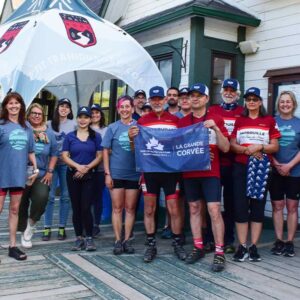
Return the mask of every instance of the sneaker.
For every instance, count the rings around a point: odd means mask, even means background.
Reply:
[[[185,260],[187,256],[187,255],[181,243],[175,242],[173,245],[174,252],[177,257],[181,260]]]
[[[225,254],[231,254],[235,253],[235,246],[231,244],[227,244],[226,246],[225,244],[224,250]]]
[[[212,267],[212,271],[215,272],[220,272],[224,270],[225,266],[226,258],[225,260],[225,255],[223,254],[216,254],[215,253],[213,262]]]
[[[29,219],[27,222],[27,226],[23,234],[23,236],[24,240],[28,241],[32,241],[31,240],[36,229],[36,226],[34,225],[30,225]]]
[[[100,229],[99,225],[94,225],[92,235],[93,235],[93,239],[94,238],[100,235]]]
[[[284,253],[285,247],[285,243],[281,240],[277,239],[273,245],[273,248],[271,250],[272,254],[275,255],[282,255]]]
[[[66,238],[66,232],[64,227],[60,227],[58,230],[58,232],[57,239],[60,240],[65,240]]]
[[[32,248],[32,244],[31,240],[27,241],[24,237],[24,234],[21,234],[21,243],[22,247],[28,249]]]
[[[123,253],[123,246],[121,241],[119,239],[117,242],[116,240],[114,246],[113,250],[113,254],[115,255],[119,255]]]
[[[144,258],[144,262],[148,262],[147,263],[152,261],[156,256],[157,252],[156,244],[154,243],[149,243],[146,249],[145,248]]]
[[[190,254],[186,257],[185,262],[188,264],[193,264],[205,256],[205,252],[204,249],[194,248]]]
[[[293,257],[295,256],[294,245],[292,241],[288,241],[285,243],[284,256],[289,257]]]
[[[164,227],[161,234],[161,238],[164,239],[171,239],[173,235],[171,230],[170,227],[166,226],[168,227]]]
[[[241,245],[239,245],[238,249],[234,255],[233,255],[232,259],[235,261],[243,262],[249,255],[248,252],[247,248]]]
[[[42,241],[49,241],[51,237],[51,228],[47,228],[49,227],[45,228],[44,228],[42,237]]]
[[[87,237],[85,241],[85,250],[88,251],[96,251],[96,246],[94,242],[92,237]]]
[[[81,238],[77,238],[72,248],[70,249],[73,251],[77,251],[84,250],[85,248],[85,243],[83,239]]]
[[[259,254],[258,253],[256,245],[253,245],[249,247],[249,261],[257,262],[262,260],[261,259],[261,258]]]
[[[123,249],[124,253],[131,254],[133,254],[135,251],[134,247],[132,245],[132,241],[130,240],[126,240],[128,241],[124,241],[123,244]]]

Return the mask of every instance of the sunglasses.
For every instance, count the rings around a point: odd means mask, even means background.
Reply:
[[[256,103],[257,102],[261,101],[260,100],[259,98],[255,97],[249,97],[245,99],[245,102],[251,102],[251,101]]]

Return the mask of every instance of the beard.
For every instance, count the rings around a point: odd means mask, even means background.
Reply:
[[[172,107],[176,107],[178,103],[177,103],[175,99],[171,98],[168,100],[168,105]]]
[[[235,103],[233,102],[237,101],[237,97],[227,97],[223,95],[222,94],[222,98],[224,102],[230,104],[231,103]]]

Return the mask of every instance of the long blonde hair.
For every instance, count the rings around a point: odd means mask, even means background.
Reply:
[[[33,108],[37,108],[41,110],[42,114],[42,124],[40,125],[44,125],[46,122],[46,116],[43,108],[40,104],[36,103],[32,103],[34,104],[31,104],[27,110],[26,114],[26,118],[28,122],[29,120],[29,115],[30,115]]]

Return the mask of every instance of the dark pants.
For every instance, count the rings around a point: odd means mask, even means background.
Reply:
[[[67,172],[67,183],[70,197],[72,206],[73,214],[72,221],[73,219],[73,224],[76,236],[82,236],[84,230],[87,237],[92,237],[93,223],[93,219],[91,211],[91,208],[94,195],[93,182],[94,184],[93,176],[89,179],[83,180],[73,179],[73,173],[69,169]]]
[[[234,214],[234,193],[233,188],[234,184],[233,173],[233,166],[222,166],[221,169],[221,183],[223,187],[223,194],[224,212],[223,216],[225,228],[225,234],[224,239],[225,245],[232,244],[233,244],[234,240],[234,229],[235,225]]]
[[[28,217],[32,219],[35,222],[39,221],[45,210],[48,201],[50,186],[40,182],[41,178],[35,181],[32,186],[26,186],[23,193],[21,200],[19,211],[18,231],[24,232],[27,226]],[[29,210],[29,215],[27,214]]]
[[[93,174],[93,179],[94,181],[93,186],[94,192],[93,190],[93,195],[94,195],[92,204],[93,210],[93,214],[94,220],[93,218],[94,225],[98,226],[101,222],[101,219],[103,207],[103,191],[105,184],[105,179],[104,172],[96,172],[94,173]]]

